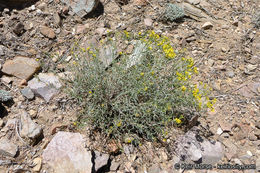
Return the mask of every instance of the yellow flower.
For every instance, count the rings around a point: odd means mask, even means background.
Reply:
[[[81,48],[82,51],[85,52],[86,52],[85,48]]]
[[[89,91],[89,94],[92,94],[92,91]]]
[[[122,123],[121,119],[116,125],[118,126],[116,127],[120,127]]]
[[[185,91],[187,89],[185,88],[187,87],[183,86],[181,87],[182,91]]]
[[[178,124],[180,124],[182,122],[181,119],[177,118],[175,118],[174,121]]]
[[[168,111],[172,110],[171,104],[170,106],[168,103],[167,108]]]
[[[148,89],[148,87],[146,87],[145,86],[144,91],[147,91]]]
[[[90,47],[87,47],[87,51],[91,50],[90,49]]]
[[[137,113],[136,112],[135,116],[138,117],[141,115]]]
[[[147,47],[150,49],[148,50],[152,50],[152,47],[151,46]]]
[[[142,76],[144,76],[144,73],[142,72],[139,74]]]
[[[73,122],[73,125],[76,126],[78,124],[75,122]]]
[[[164,142],[166,142],[168,140],[164,138],[163,141]]]
[[[120,52],[119,51],[119,55],[122,55],[124,53]]]
[[[153,71],[152,70],[151,75],[154,75],[156,73]]]

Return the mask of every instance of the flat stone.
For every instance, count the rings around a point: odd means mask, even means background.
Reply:
[[[6,84],[10,84],[12,81],[13,80],[9,77],[5,76],[4,75],[1,79],[2,82]]]
[[[144,20],[144,24],[147,26],[152,26],[153,22],[154,21],[150,18],[145,18]]]
[[[75,173],[82,172],[91,173],[92,171],[92,165],[93,167],[91,160],[92,159],[91,152],[86,150],[84,146],[85,141],[82,135],[79,133],[61,132],[60,130],[54,137],[43,152],[42,156],[43,160],[43,162],[48,164],[50,166],[56,171],[54,172],[71,173]]]
[[[110,171],[115,171],[119,168],[120,164],[121,163],[115,162],[114,160],[111,162]]]
[[[228,151],[225,153],[225,157],[226,156],[228,160],[230,160],[236,155],[238,150],[236,145],[231,141],[229,140],[225,140],[224,142],[223,140],[223,144],[227,147]]]
[[[62,25],[61,24],[61,19],[58,13],[56,13],[58,12],[54,13],[53,18],[54,19],[54,23],[58,26]]]
[[[83,18],[85,16],[89,13],[93,11],[97,6],[99,4],[99,0],[62,0],[60,1],[66,4],[71,7],[73,13],[76,13],[78,16]]]
[[[40,158],[36,158],[33,160],[33,164],[36,166],[33,167],[33,171],[35,172],[39,172],[41,170],[42,164],[42,159]]]
[[[201,145],[203,149],[202,152],[202,163],[209,164],[215,164],[219,161],[221,160],[224,155],[224,152],[222,146],[220,142],[210,142],[205,140]]]
[[[184,135],[177,139],[175,144],[176,148],[174,149],[176,153],[176,157],[177,155],[179,157],[181,161],[183,161],[187,163],[192,163],[191,161],[196,162],[194,163],[210,164],[214,164],[218,162],[223,156],[223,151],[221,143],[220,143],[216,141],[210,141],[206,139],[199,135],[199,129],[195,127],[194,127]]]
[[[59,89],[60,89],[62,85],[60,82],[58,77],[51,73],[40,73],[39,75],[28,82],[28,85],[29,87],[34,93],[35,94],[41,97],[47,102],[49,102],[51,98],[55,95],[59,93]]]
[[[0,155],[12,157],[16,157],[15,156],[18,151],[18,146],[13,143],[7,139],[5,138],[1,138],[0,141]]]
[[[161,170],[159,166],[160,165],[155,164],[151,166],[151,167],[148,171],[148,173],[157,173],[161,172]]]
[[[210,22],[206,22],[202,25],[202,29],[206,30],[212,28],[213,26],[214,25]]]
[[[221,121],[220,120],[219,124],[221,128],[224,132],[230,132],[232,127],[232,123]]]
[[[108,164],[109,156],[108,154],[103,154],[97,151],[95,151],[95,170],[97,171],[101,168],[107,165]]]
[[[32,144],[43,132],[42,129],[39,125],[32,121],[32,120],[28,114],[27,115],[26,111],[22,111],[20,115],[21,123],[21,129],[20,133],[21,137],[26,138],[32,140]]]
[[[40,64],[35,60],[30,58],[21,56],[17,56],[12,60],[8,60],[4,63],[3,67],[2,72],[6,74],[15,76],[21,79],[25,79],[27,80],[33,76],[40,68]]]
[[[235,74],[233,70],[228,70],[226,73],[227,76],[231,78],[232,78],[236,75]]]
[[[34,98],[34,94],[30,88],[28,87],[24,88],[21,90],[22,95],[25,97],[30,100]]]
[[[260,156],[256,161],[256,170],[259,171],[260,171]]]
[[[45,36],[46,37],[51,38],[49,39],[54,39],[56,37],[55,33],[53,29],[45,26],[42,26],[40,29],[41,34]]]
[[[258,122],[256,122],[255,125],[256,128],[260,129],[260,121]]]

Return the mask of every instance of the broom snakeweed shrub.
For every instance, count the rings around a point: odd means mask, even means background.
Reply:
[[[210,100],[208,96],[210,92],[205,84],[203,87],[191,83],[192,76],[198,73],[197,69],[192,58],[186,57],[181,53],[176,53],[171,44],[169,38],[160,36],[153,31],[145,33],[131,34],[126,33],[118,33],[114,42],[110,37],[103,43],[116,47],[115,43],[121,40],[134,40],[144,45],[140,51],[140,45],[132,51],[140,57],[136,63],[131,62],[133,55],[129,55],[123,52],[118,52],[118,59],[108,68],[105,67],[101,60],[98,49],[92,48],[73,50],[75,58],[72,68],[74,74],[74,78],[68,86],[71,96],[77,100],[82,106],[83,111],[79,117],[79,122],[87,122],[95,129],[100,129],[106,136],[122,140],[126,138],[128,142],[133,142],[133,139],[148,139],[146,140],[159,139],[165,141],[165,137],[168,128],[185,125],[188,120],[192,118],[193,113],[203,111],[205,107],[214,110],[213,105],[216,100]]]

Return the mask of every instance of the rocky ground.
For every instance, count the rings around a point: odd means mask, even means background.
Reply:
[[[151,173],[192,172],[255,172],[260,171],[260,77],[259,73],[260,53],[260,32],[252,23],[253,14],[260,8],[260,1],[256,0],[184,0],[169,1],[127,0],[103,0],[99,1],[87,0],[88,4],[77,6],[71,2],[83,2],[83,0],[76,1],[56,0],[42,0],[25,4],[25,0],[12,0],[9,5],[0,1],[0,68],[1,72],[0,99],[0,172],[119,172],[147,172]],[[148,142],[144,145],[136,148],[128,144],[122,144],[120,152],[117,145],[113,142],[101,145],[103,139],[93,139],[86,136],[87,128],[79,131],[76,127],[75,123],[78,107],[62,92],[63,78],[69,73],[66,68],[71,61],[70,51],[75,42],[82,47],[86,48],[93,39],[99,40],[107,35],[107,31],[124,30],[131,32],[137,32],[151,29],[157,33],[168,36],[176,46],[176,50],[186,48],[190,56],[194,58],[201,74],[195,80],[204,82],[213,87],[213,97],[217,97],[216,111],[203,114],[198,120],[198,124],[184,134],[180,132],[174,140],[169,138],[165,147]],[[204,169],[178,170],[173,166],[177,163],[230,164],[248,165],[253,163],[257,168],[243,171],[236,170]],[[167,2],[177,3],[184,8],[186,16],[178,23],[168,23],[161,20],[162,13]],[[17,9],[7,6],[20,2]]]

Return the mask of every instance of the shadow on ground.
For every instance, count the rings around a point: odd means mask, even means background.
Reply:
[[[21,10],[34,4],[39,0],[0,0],[0,12],[4,10],[6,8],[8,8],[9,10],[18,9],[16,10]]]

